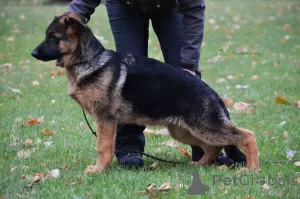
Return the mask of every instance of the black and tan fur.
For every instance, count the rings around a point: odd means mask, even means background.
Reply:
[[[136,57],[128,54],[105,50],[87,26],[81,22],[81,17],[71,12],[55,18],[46,31],[46,39],[32,52],[33,56],[42,61],[57,60],[57,65],[65,68],[68,80],[68,93],[78,104],[92,115],[96,123],[98,136],[97,150],[99,155],[96,164],[87,168],[86,173],[92,173],[106,170],[113,160],[115,135],[117,124],[162,125],[167,126],[172,137],[182,143],[201,147],[206,154],[195,164],[206,165],[213,163],[222,148],[228,149],[230,144],[232,149],[239,147],[245,152],[248,169],[258,170],[259,166],[256,138],[252,131],[234,126],[229,119],[228,113],[223,102],[216,92],[201,80],[183,70],[146,57]]]

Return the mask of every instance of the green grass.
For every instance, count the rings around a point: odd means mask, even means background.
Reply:
[[[138,170],[130,170],[119,168],[116,159],[108,172],[90,176],[84,176],[83,171],[87,165],[93,164],[97,155],[95,148],[96,144],[84,122],[80,107],[67,96],[67,84],[65,76],[50,77],[49,72],[57,70],[53,62],[47,64],[34,60],[29,53],[44,37],[45,28],[55,15],[66,11],[67,6],[47,6],[26,1],[22,4],[12,1],[0,4],[0,64],[13,63],[12,69],[0,69],[0,195],[5,194],[6,198],[88,198],[88,193],[93,198],[148,198],[136,193],[144,190],[150,182],[159,185],[165,182],[170,182],[173,188],[168,192],[159,194],[159,198],[200,198],[200,196],[186,196],[187,188],[191,183],[191,175],[193,171],[199,171],[202,182],[210,187],[210,191],[202,198],[244,198],[248,195],[258,198],[299,198],[300,184],[280,186],[272,185],[266,191],[258,182],[247,186],[237,185],[224,186],[221,182],[213,186],[213,175],[234,178],[236,170],[221,170],[215,167],[204,168],[160,163],[158,169],[150,170],[149,166],[153,163],[152,159],[145,158],[145,168]],[[295,105],[295,101],[300,99],[300,36],[300,4],[298,0],[290,1],[231,1],[207,1],[206,20],[204,38],[205,44],[202,48],[200,66],[204,80],[216,90],[223,97],[245,102],[254,101],[251,107],[255,110],[255,114],[238,114],[230,107],[231,117],[236,124],[256,132],[260,154],[261,170],[255,177],[260,178],[267,176],[299,177],[300,168],[291,163],[284,163],[282,166],[270,163],[277,160],[286,160],[285,148],[289,148],[297,152],[294,159],[300,158],[299,133],[300,109]],[[170,159],[183,161],[188,160],[179,154],[176,148],[161,146],[160,142],[169,141],[168,136],[147,135],[146,152]],[[103,36],[110,43],[104,44],[106,48],[115,49],[104,5],[99,7],[89,24],[97,35]],[[248,48],[264,54],[260,57],[235,55],[231,56],[223,56],[216,62],[207,61],[215,57],[212,53],[230,40],[233,49]],[[31,189],[25,189],[26,181],[21,179],[21,175],[32,175],[39,172],[46,172],[53,169],[58,169],[62,172],[58,179],[48,179],[44,182],[35,184]],[[151,57],[163,59],[154,34],[150,29],[152,43],[149,46],[149,53]],[[57,133],[51,140],[53,143],[50,148],[46,148],[43,143],[50,138],[40,134],[40,129],[49,128]],[[19,150],[35,148],[35,152],[29,158],[20,159],[16,156]],[[44,116],[44,123],[33,126],[22,125],[23,121]],[[274,100],[278,94],[283,95],[291,105],[276,104]],[[28,139],[33,139],[33,145],[27,148],[23,143]],[[227,30],[232,29],[235,25],[240,25],[240,29],[231,34]],[[235,88],[237,84],[250,86],[247,90]],[[290,24],[291,28],[287,33],[283,28],[285,24]],[[176,184],[187,185],[179,189],[173,189]],[[291,38],[282,43],[282,38],[287,34]],[[283,131],[288,131],[288,140],[284,140]],[[82,179],[84,184],[69,185]],[[34,80],[40,82],[39,86],[31,86]],[[14,146],[12,135],[19,140]],[[11,88],[20,90],[21,94],[14,93]],[[259,75],[257,80],[250,79],[254,75]],[[215,24],[209,23],[210,19],[215,19]],[[70,165],[70,169],[65,171],[65,165]],[[263,135],[263,132],[270,132],[270,135]],[[15,41],[6,41],[11,37]],[[227,79],[230,74],[234,79]],[[278,125],[285,120],[285,125]],[[9,171],[16,166],[14,172]],[[26,20],[21,20],[23,14]],[[277,137],[274,142],[271,137]],[[30,60],[26,63],[20,61]],[[217,24],[219,29],[214,29]]]

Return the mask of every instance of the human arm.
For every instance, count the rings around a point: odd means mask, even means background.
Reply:
[[[90,20],[90,16],[94,13],[96,7],[100,5],[101,0],[74,0],[70,3],[69,7],[68,12],[74,12],[86,18],[88,22]]]

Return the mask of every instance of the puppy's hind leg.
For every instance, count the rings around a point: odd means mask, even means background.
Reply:
[[[199,161],[194,164],[199,165],[210,165],[214,163],[217,157],[221,151],[223,147],[217,146],[207,145],[203,143],[199,145],[204,151],[204,155]]]
[[[191,131],[192,134],[196,137],[197,137],[205,143],[205,144],[210,145],[219,146],[234,145],[241,148],[245,153],[246,157],[247,165],[246,165],[248,169],[252,169],[256,171],[259,169],[258,152],[255,134],[249,130],[238,128],[229,123],[225,123],[217,129],[203,129],[200,131]]]
[[[194,162],[191,164],[200,165],[209,165],[213,163],[216,159],[222,148],[223,147],[214,146],[210,146],[204,143],[198,138],[192,135],[189,130],[183,128],[175,125],[174,125],[169,124],[168,127],[169,132],[172,137],[182,143],[191,145],[192,146],[200,146],[201,148],[204,152],[205,153],[201,154],[201,158],[198,162]]]
[[[236,129],[239,133],[243,135],[244,139],[240,142],[235,143],[235,145],[239,147],[245,152],[246,156],[247,165],[247,169],[252,169],[256,171],[260,170],[259,169],[258,150],[257,145],[256,138],[255,134],[251,131],[246,129],[240,128],[236,128]]]

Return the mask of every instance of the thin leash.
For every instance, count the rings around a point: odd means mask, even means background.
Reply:
[[[129,149],[116,147],[116,149],[121,150],[127,151],[133,153],[138,153],[146,156],[156,160],[168,163],[175,164],[187,164],[187,162],[172,161],[163,159],[158,157],[156,157],[147,153],[141,152],[142,151],[137,151]],[[90,129],[92,134],[96,137],[97,137],[97,133],[94,131],[90,125],[90,124],[87,118],[84,110],[82,109],[83,110],[83,114],[86,122],[88,125],[89,129]]]
[[[157,157],[154,156],[147,153],[142,152],[129,149],[124,148],[120,148],[116,147],[116,149],[121,150],[127,151],[133,153],[138,153],[146,156],[156,160],[168,163],[175,164],[187,164],[187,162],[172,161],[164,159]],[[293,160],[287,160],[271,161],[267,161],[265,162],[270,162],[275,164],[284,163],[292,162],[296,162],[300,161],[300,159],[297,159]],[[89,129],[90,129],[92,134],[96,137],[97,137],[97,133],[93,130],[87,118],[84,110],[82,109],[85,120],[88,125]]]

